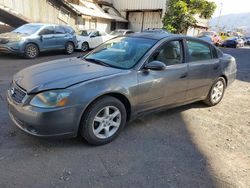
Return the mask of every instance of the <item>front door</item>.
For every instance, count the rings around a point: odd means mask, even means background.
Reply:
[[[163,62],[166,66],[166,70],[156,71],[153,70],[145,71],[142,70],[138,72],[138,78],[139,90],[140,94],[138,98],[139,107],[138,112],[151,109],[163,106],[172,105],[176,105],[186,100],[187,85],[188,75],[188,70],[187,65],[184,61],[183,54],[183,45],[182,41],[171,41],[165,43],[155,51],[151,57],[149,58],[148,62],[155,61],[159,61]]]
[[[45,28],[38,34],[41,36],[41,41],[40,50],[44,51],[47,50],[56,49],[57,47],[56,43],[56,39],[54,35],[54,26],[49,26]]]

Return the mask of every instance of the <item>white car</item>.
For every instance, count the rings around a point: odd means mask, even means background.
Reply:
[[[84,52],[90,50],[88,49],[93,49],[95,48],[104,42],[113,38],[114,36],[107,34],[106,32],[94,30],[81,30],[77,36],[77,40],[78,46],[76,49],[78,49],[84,51]]]

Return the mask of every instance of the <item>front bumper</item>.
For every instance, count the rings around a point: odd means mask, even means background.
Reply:
[[[16,42],[14,43],[0,44],[0,53],[13,54],[23,54],[24,52],[23,45],[20,43],[16,43]]]
[[[12,99],[9,92],[7,94],[7,99],[10,117],[15,124],[22,130],[32,135],[42,137],[73,137],[77,136],[79,125],[80,110],[80,106],[73,106],[60,108],[50,109],[43,109],[27,105],[18,104],[14,101]]]

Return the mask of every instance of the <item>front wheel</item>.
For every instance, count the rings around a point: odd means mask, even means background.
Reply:
[[[126,122],[126,110],[122,102],[116,98],[110,96],[106,96],[96,101],[88,107],[83,117],[81,125],[81,134],[85,139],[87,142],[93,145],[102,145],[110,142],[114,140],[118,135],[124,126]]]
[[[81,46],[81,51],[85,52],[89,50],[89,44],[87,42],[83,42]]]
[[[208,95],[204,102],[208,105],[210,106],[214,106],[218,104],[222,99],[223,98],[226,87],[226,83],[224,78],[222,77],[221,77],[217,79],[212,86]]]
[[[25,53],[24,54],[26,58],[31,59],[36,58],[37,57],[39,52],[38,47],[34,44],[27,44],[25,48]]]

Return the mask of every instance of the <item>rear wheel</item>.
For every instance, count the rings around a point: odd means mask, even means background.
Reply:
[[[211,88],[209,93],[207,97],[204,102],[208,105],[210,106],[214,106],[218,104],[222,99],[223,98],[226,86],[225,78],[221,77],[216,80]]]
[[[74,44],[71,42],[67,42],[65,46],[65,48],[66,54],[70,54],[69,55],[73,53],[74,51]]]
[[[31,59],[36,58],[37,57],[39,52],[38,47],[34,44],[27,44],[25,48],[25,54],[24,54],[26,58]]]
[[[81,51],[85,52],[89,50],[89,44],[87,42],[83,42],[81,47]]]
[[[81,125],[82,129],[81,130],[81,134],[85,139],[87,142],[93,145],[100,145],[108,143],[114,140],[118,135],[124,126],[126,122],[126,116],[127,116],[125,107],[121,101],[115,98],[110,96],[106,96],[96,101],[88,107],[83,117]]]

